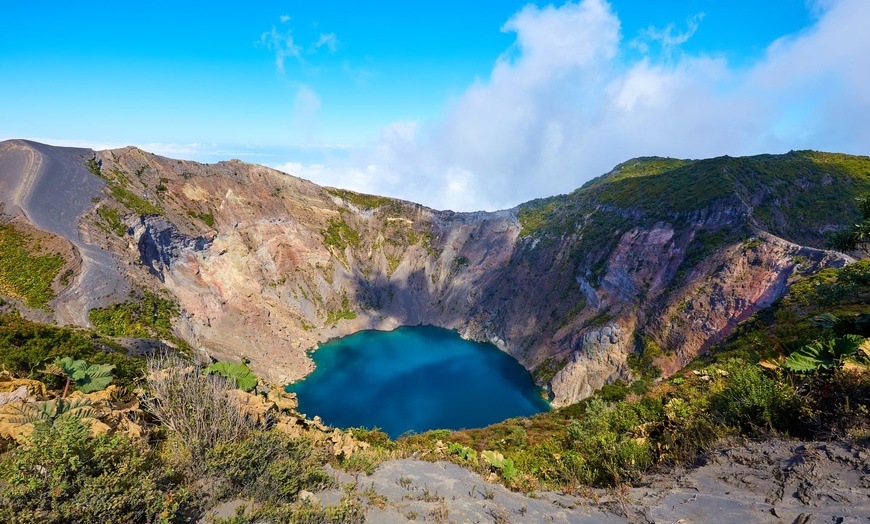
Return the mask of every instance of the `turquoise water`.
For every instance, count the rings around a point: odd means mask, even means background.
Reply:
[[[312,355],[317,369],[304,380],[288,386],[286,391],[297,392],[300,411],[311,417],[319,415],[326,424],[338,427],[378,427],[394,438],[408,431],[421,432],[432,429],[456,429],[481,427],[514,417],[531,415],[550,409],[528,372],[515,360],[492,345],[463,340],[453,331],[428,326],[400,328],[391,332],[365,331],[325,344]]]

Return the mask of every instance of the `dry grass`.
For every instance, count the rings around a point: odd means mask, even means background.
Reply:
[[[205,465],[206,452],[221,443],[239,441],[257,427],[257,423],[244,413],[235,398],[227,394],[234,386],[222,377],[213,375],[203,375],[200,367],[176,355],[160,354],[148,358],[147,364],[147,383],[150,394],[145,400],[146,407],[168,430],[172,455],[184,468],[193,473],[201,473]]]

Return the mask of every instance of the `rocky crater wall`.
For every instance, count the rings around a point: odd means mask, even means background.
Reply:
[[[428,209],[418,204],[324,187],[268,168],[232,161],[209,165],[165,158],[133,148],[96,152],[78,150],[61,154],[57,148],[15,143],[0,149],[0,168],[9,172],[2,193],[6,203],[27,202],[22,208],[33,223],[72,240],[87,261],[78,281],[87,282],[96,273],[114,274],[117,290],[141,288],[170,293],[183,311],[175,331],[205,355],[223,359],[248,357],[254,370],[277,384],[301,378],[313,368],[306,351],[331,338],[366,329],[391,329],[403,325],[429,324],[456,330],[466,338],[492,342],[532,370],[538,383],[548,387],[555,407],[577,402],[610,381],[634,377],[628,357],[652,343],[663,350],[654,361],[668,375],[726,336],[738,323],[783,295],[795,277],[848,262],[848,257],[792,243],[771,234],[755,216],[759,200],[741,194],[743,185],[699,201],[696,206],[647,203],[644,188],[631,193],[631,204],[616,205],[603,185],[500,212],[458,213]],[[90,198],[76,213],[76,228],[54,228],[38,219],[40,210],[54,203],[45,196],[71,176],[83,178]],[[87,304],[67,291],[58,298],[57,314],[79,306],[83,314],[67,318],[85,326]],[[101,209],[114,208],[124,219],[113,235]],[[23,189],[35,175],[40,192]],[[27,199],[13,196],[27,190]]]

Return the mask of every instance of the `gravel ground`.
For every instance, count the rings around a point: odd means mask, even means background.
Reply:
[[[356,481],[359,491],[380,494],[378,502],[368,498],[367,523],[402,523],[410,521],[472,523],[711,523],[870,523],[870,449],[863,445],[842,442],[824,443],[804,443],[791,440],[775,439],[762,442],[724,443],[708,454],[697,468],[649,476],[641,487],[615,491],[594,490],[588,494],[593,499],[542,491],[530,497],[487,482],[478,475],[453,464],[406,459],[386,462],[371,476],[334,472],[340,484]],[[335,504],[342,498],[340,489],[314,494],[322,504]]]

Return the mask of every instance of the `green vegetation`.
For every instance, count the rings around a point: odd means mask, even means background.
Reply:
[[[97,213],[106,223],[110,231],[116,234],[117,236],[122,237],[127,233],[127,227],[121,220],[122,216],[119,210],[113,207],[103,206],[97,209]]]
[[[160,207],[137,195],[120,185],[110,185],[110,193],[112,197],[132,211],[141,215],[162,215],[163,211]]]
[[[93,174],[102,178],[105,178],[101,171],[102,162],[95,159],[97,158],[91,158],[86,161],[86,165],[88,170]]]
[[[177,305],[171,300],[160,297],[153,293],[146,291],[143,298],[129,301],[104,308],[94,308],[89,313],[89,319],[99,334],[107,336],[120,337],[135,337],[142,338],[155,337],[167,340],[175,340],[172,330],[172,318],[179,314]]]
[[[734,195],[734,185],[728,177],[729,169],[738,159],[724,158],[696,161],[671,170],[645,176],[624,177],[608,180],[579,191],[593,196],[597,202],[619,208],[637,210],[652,218],[664,218],[676,213],[687,212],[709,206],[716,201],[726,199]]]
[[[725,227],[715,230],[700,229],[694,235],[686,250],[685,256],[675,277],[675,280],[679,280],[700,263],[708,258],[711,254],[725,246],[735,242],[740,238],[743,233],[738,228]],[[748,243],[746,249],[752,249],[752,246]]]
[[[74,270],[68,267],[60,277],[59,281],[62,286],[67,286],[70,284],[71,280],[70,280],[75,274]]]
[[[655,359],[668,353],[650,334],[638,334],[636,351],[629,361],[639,381],[609,383],[588,400],[528,418],[511,419],[486,428],[458,431],[438,430],[391,440],[378,429],[331,433],[319,431],[314,424],[296,424],[297,412],[276,423],[277,412],[259,413],[248,409],[269,396],[239,391],[234,385],[251,386],[243,369],[215,365],[210,372],[176,354],[155,354],[146,365],[90,331],[37,324],[12,314],[0,314],[0,366],[14,377],[41,378],[49,390],[48,398],[23,409],[21,422],[33,426],[31,441],[0,442],[0,520],[14,522],[163,522],[198,520],[219,501],[243,498],[251,505],[223,522],[363,522],[363,502],[382,504],[374,490],[360,492],[353,483],[340,503],[326,508],[300,498],[300,492],[330,485],[325,463],[356,473],[371,472],[384,458],[413,455],[433,460],[448,460],[527,492],[548,488],[576,494],[588,486],[617,486],[639,481],[645,472],[692,461],[721,437],[785,435],[798,438],[870,438],[870,293],[870,260],[840,268],[826,270],[795,283],[787,296],[742,324],[728,340],[669,380],[656,382]],[[567,275],[584,260],[592,270],[581,276],[593,282],[606,270],[603,252],[636,222],[681,212],[690,206],[676,201],[706,191],[703,202],[735,203],[736,195],[759,195],[758,218],[788,232],[800,231],[788,221],[804,217],[803,228],[813,229],[825,210],[788,209],[793,204],[818,205],[831,195],[848,196],[866,185],[867,159],[799,152],[779,157],[683,162],[645,158],[568,195],[521,207],[524,236],[533,238],[523,256],[535,262],[535,242],[564,242]],[[169,336],[176,307],[171,301],[146,293],[143,297],[90,313],[98,332],[113,336]],[[93,437],[97,403],[62,395],[66,377],[81,390],[103,388],[113,374],[117,384],[136,387],[141,412],[125,399],[122,411],[142,423],[142,439],[117,433]],[[701,230],[688,248],[686,268],[733,239],[719,231]],[[324,233],[324,244],[340,251],[360,244],[359,235],[341,219],[333,219]],[[602,196],[604,187],[649,184],[642,197]],[[537,379],[552,377],[566,362],[554,357],[538,366]],[[669,176],[698,185],[677,195],[664,195]],[[338,311],[327,311],[327,323],[356,317],[346,297]],[[830,221],[855,215],[845,207],[828,215]],[[764,193],[765,187],[784,195],[778,205]],[[447,519],[446,505],[432,512],[434,519]],[[426,237],[404,232],[403,242]],[[757,240],[748,239],[742,248],[757,249]],[[609,313],[604,311],[592,322],[605,322]],[[427,489],[424,501],[439,502]],[[59,375],[44,374],[54,363]],[[399,481],[405,488],[413,481],[403,476]],[[661,210],[651,203],[663,197]]]
[[[357,316],[355,312],[350,308],[349,300],[345,296],[342,302],[342,306],[340,310],[328,310],[327,313],[326,325],[335,325],[338,321],[343,319],[350,320],[355,319]]]
[[[590,188],[605,183],[610,183],[619,181],[624,179],[657,175],[691,164],[694,161],[671,158],[653,157],[639,157],[622,163],[616,166],[611,172],[593,179],[583,185],[582,189]]]
[[[397,201],[390,198],[365,194],[339,189],[325,189],[328,193],[346,201],[361,209],[375,209],[392,204]]]
[[[434,235],[431,231],[427,231],[421,234],[421,238],[422,236],[421,246],[426,250],[429,255],[433,257],[438,257],[439,253],[438,249],[434,247]]]
[[[334,247],[340,255],[347,247],[359,248],[360,244],[360,237],[358,232],[350,227],[342,218],[330,218],[326,230],[321,231],[324,241],[324,245],[330,247]]]
[[[565,197],[553,197],[545,200],[537,200],[521,205],[517,212],[517,218],[521,225],[520,237],[527,237],[534,236],[545,230],[549,233],[554,233],[552,223],[560,202]]]
[[[188,209],[187,213],[189,217],[195,218],[200,220],[210,227],[214,227],[215,221],[213,213],[210,209],[208,213],[198,213]]]
[[[249,391],[255,388],[258,383],[258,378],[250,369],[247,365],[247,363],[244,359],[241,363],[217,362],[211,364],[203,370],[203,374],[214,374],[222,376],[226,378],[234,384],[238,388],[245,391]]]
[[[107,181],[109,194],[118,202],[133,212],[142,215],[164,215],[163,209],[159,206],[136,194],[130,188],[131,184],[142,186],[141,177],[147,166],[140,167],[135,173],[136,179],[135,184],[128,175],[116,168],[110,169],[108,173],[104,172],[102,168],[102,161],[98,161],[94,158],[86,161],[87,168],[91,172]],[[117,233],[118,229],[112,223],[110,219],[100,214],[103,219],[110,223],[111,230]],[[160,195],[167,188],[161,182],[156,191]]]
[[[826,270],[795,285],[787,297],[740,326],[735,335],[714,350],[713,355],[696,361],[680,374],[661,384],[650,381],[660,373],[651,361],[666,352],[651,339],[641,335],[632,365],[641,379],[631,384],[616,382],[603,387],[595,396],[577,404],[524,419],[512,419],[486,428],[450,432],[436,431],[400,438],[394,446],[447,459],[485,474],[493,467],[468,457],[496,453],[513,461],[517,475],[501,476],[508,486],[524,491],[546,488],[573,491],[584,485],[610,486],[637,481],[648,470],[691,460],[720,437],[738,435],[760,438],[775,434],[817,438],[843,437],[862,438],[870,436],[870,358],[864,338],[870,333],[870,261],[864,261],[839,269]],[[546,362],[539,367],[549,370],[556,368],[556,362]],[[784,362],[800,363],[792,372]]]
[[[744,202],[752,202],[753,217],[769,232],[796,242],[821,247],[826,240],[820,232],[831,223],[852,224],[862,221],[861,214],[848,203],[855,198],[870,193],[870,157],[829,154],[806,151],[797,151],[782,155],[762,155],[738,158],[724,157],[695,161],[649,158],[632,160],[617,167],[613,172],[593,180],[571,194],[532,201],[520,206],[517,213],[522,237],[557,239],[575,232],[591,216],[599,216],[607,230],[621,229],[616,218],[631,216],[635,225],[651,225],[660,220],[674,221],[689,218],[693,212],[745,208]]]
[[[47,363],[66,357],[76,360],[86,360],[92,364],[104,364],[113,366],[115,383],[124,386],[128,386],[141,376],[144,368],[144,360],[140,357],[128,357],[121,348],[108,341],[102,340],[91,331],[78,328],[52,326],[29,321],[15,314],[0,314],[0,368],[20,377],[43,380],[49,388],[63,388],[64,382],[60,377],[42,374],[42,370]]]
[[[546,384],[560,371],[568,364],[568,358],[563,358],[549,357],[534,369],[533,373],[533,377],[538,384]]]
[[[334,481],[322,468],[325,458],[310,440],[289,437],[278,432],[258,430],[242,440],[222,442],[207,452],[206,465],[209,474],[225,479],[218,497],[237,496],[264,501],[277,502],[293,502],[301,490],[314,490],[332,486]]]
[[[489,465],[492,469],[501,473],[505,480],[510,481],[517,475],[518,471],[514,465],[513,460],[505,458],[501,453],[488,450],[486,450],[481,453],[481,457],[485,463]]]
[[[652,338],[637,334],[637,347],[636,351],[628,356],[627,363],[637,377],[647,381],[657,379],[661,374],[661,370],[653,363],[656,358],[664,356],[665,352]]]
[[[829,239],[829,246],[837,250],[844,252],[854,251],[860,247],[863,248],[870,242],[870,194],[854,199],[858,202],[862,217],[861,222],[855,224],[846,230],[835,233]]]
[[[62,398],[66,396],[70,385],[75,384],[76,389],[84,393],[104,390],[113,380],[112,370],[116,367],[110,364],[95,364],[89,365],[83,360],[74,360],[69,357],[63,357],[48,365],[42,372],[64,377],[66,381]]]
[[[129,407],[140,405],[128,400],[119,401],[115,416],[138,412],[142,438],[123,432],[93,434],[99,415],[90,398],[55,399],[23,405],[18,423],[32,426],[32,435],[18,443],[0,440],[0,521],[28,523],[115,522],[171,523],[204,520],[206,510],[223,501],[243,498],[250,501],[250,506],[224,522],[276,522],[361,523],[364,519],[363,496],[374,504],[376,493],[358,492],[355,485],[347,487],[345,497],[337,505],[325,506],[299,499],[302,490],[318,490],[335,484],[323,466],[328,462],[351,461],[344,450],[340,461],[331,451],[328,433],[292,435],[274,427],[272,417],[256,418],[244,408],[231,383],[178,356],[165,354],[153,357],[148,364],[146,383],[138,396],[145,413]],[[87,367],[68,358],[58,360],[58,368],[79,370]],[[366,456],[382,456],[378,449]],[[355,459],[361,464],[371,459]]]
[[[42,253],[38,242],[30,235],[22,232],[9,224],[0,224],[0,293],[23,301],[28,307],[48,309],[47,303],[56,296],[50,286],[66,262],[60,254],[52,253]]]
[[[796,373],[814,373],[822,370],[829,371],[842,367],[847,363],[867,367],[870,363],[870,355],[866,350],[859,352],[859,348],[865,341],[864,337],[856,335],[845,335],[845,336],[822,341],[815,341],[804,346],[789,355],[782,362],[783,368]]]
[[[19,408],[22,416],[11,421],[20,425],[35,424],[42,424],[52,427],[71,419],[86,420],[96,418],[96,413],[88,399],[81,399],[69,400],[62,398],[57,398],[52,400],[27,403]]]
[[[141,400],[159,438],[135,442],[122,435],[92,437],[86,432],[94,411],[86,401],[55,399],[35,405],[22,414],[23,421],[34,425],[33,443],[14,446],[0,458],[0,517],[22,522],[115,521],[171,522],[184,520],[223,500],[245,498],[252,506],[226,522],[361,522],[364,514],[362,499],[378,505],[378,494],[349,487],[347,496],[337,506],[321,507],[299,499],[300,490],[317,490],[332,483],[322,466],[328,462],[352,472],[372,472],[384,458],[414,454],[432,460],[448,460],[497,479],[514,489],[529,491],[549,488],[575,493],[587,486],[615,486],[638,481],[646,471],[691,461],[721,436],[867,437],[870,433],[870,380],[863,340],[870,330],[870,260],[828,271],[801,281],[786,298],[743,324],[731,339],[669,381],[652,383],[653,359],[666,352],[649,337],[639,335],[636,366],[642,379],[632,384],[612,382],[584,402],[527,418],[512,419],[486,428],[458,431],[436,430],[391,441],[382,431],[357,428],[349,432],[358,443],[356,452],[332,449],[330,437],[286,434],[271,426],[271,417],[255,417],[231,394],[234,384],[176,356],[158,355],[149,362]],[[8,315],[9,326],[0,330],[0,343],[19,342],[12,352],[0,351],[4,360],[31,344],[43,350],[32,370],[50,360],[49,352],[81,349],[97,354],[87,332],[33,324]],[[550,373],[563,363],[555,359],[539,366]],[[809,363],[792,373],[784,361]],[[70,356],[63,368],[86,369]],[[46,475],[34,475],[35,465],[45,468]],[[119,377],[126,366],[118,365]]]
[[[387,261],[387,277],[389,278],[395,271],[401,263],[402,258],[401,255],[394,255],[386,252],[385,256]]]
[[[133,442],[123,435],[90,437],[88,424],[76,417],[69,417],[51,425],[39,424],[35,426],[31,444],[13,449],[0,459],[0,483],[3,487],[0,497],[0,520],[7,522],[29,523],[112,522],[140,522],[144,523],[183,522],[183,513],[191,507],[193,501],[184,487],[173,481],[173,472],[162,465],[156,453]]]

